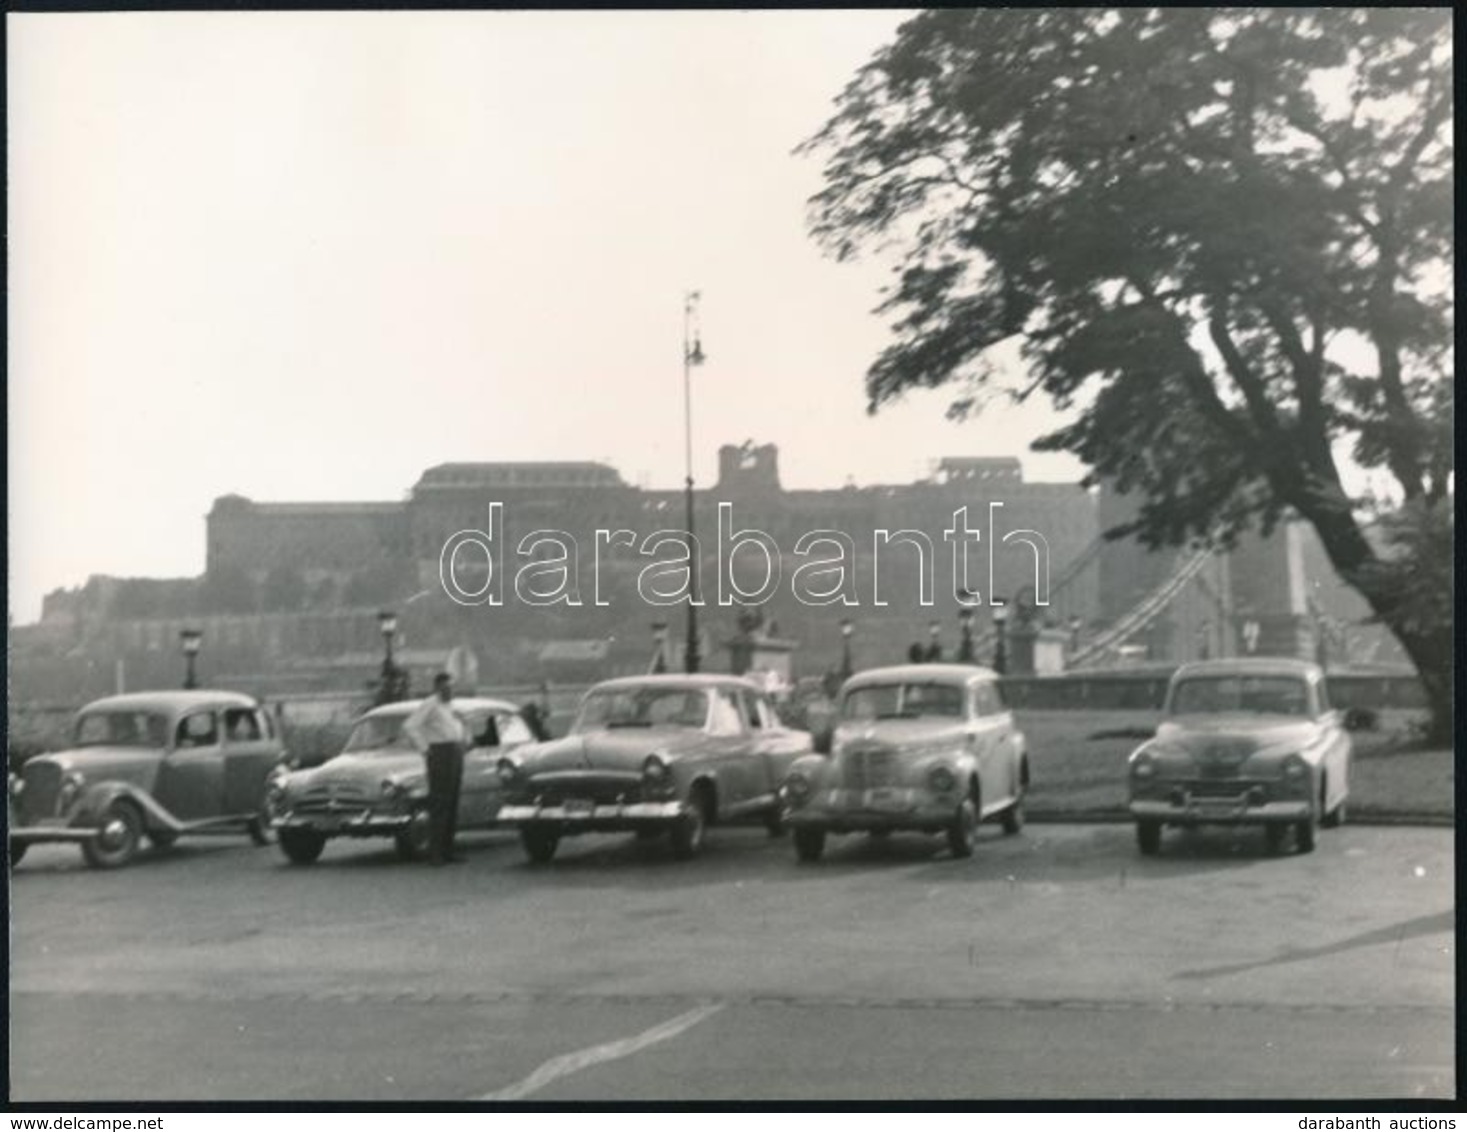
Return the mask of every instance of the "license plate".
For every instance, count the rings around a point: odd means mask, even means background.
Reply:
[[[587,799],[566,799],[561,806],[568,816],[590,816],[594,808],[593,802]]]
[[[1203,815],[1230,815],[1237,812],[1241,808],[1238,802],[1226,800],[1222,801],[1204,801],[1196,803],[1196,810]]]
[[[867,805],[870,809],[882,811],[897,811],[905,808],[904,801],[899,791],[887,788],[874,789],[867,792]]]

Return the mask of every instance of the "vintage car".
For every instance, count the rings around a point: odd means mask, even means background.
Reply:
[[[1299,852],[1313,850],[1318,826],[1338,825],[1345,817],[1352,743],[1341,714],[1331,708],[1324,674],[1316,664],[1284,658],[1244,658],[1195,662],[1181,666],[1169,681],[1163,720],[1154,738],[1140,745],[1128,760],[1129,806],[1142,854],[1159,853],[1163,826],[1262,824],[1270,852],[1278,852],[1291,829]]]
[[[594,831],[633,831],[646,840],[668,833],[674,855],[685,859],[699,852],[708,826],[743,820],[762,821],[774,835],[781,831],[777,789],[792,761],[812,748],[809,734],[784,727],[760,686],[742,678],[717,675],[654,675],[610,680],[594,686],[584,697],[576,720],[566,738],[522,748],[498,761],[506,799],[499,820],[517,826],[527,855],[535,864],[550,861],[562,836]]]
[[[318,859],[330,838],[394,837],[399,855],[413,861],[426,855],[429,829],[425,759],[404,734],[404,724],[421,700],[390,703],[367,712],[356,722],[341,753],[311,769],[280,769],[268,783],[267,807],[283,853],[294,864],[310,864]],[[516,705],[497,699],[458,697],[451,704],[467,727],[473,745],[465,752],[458,816],[459,830],[492,828],[501,802],[495,761],[503,752],[534,738]]]
[[[189,690],[116,695],[89,704],[77,715],[69,748],[31,758],[9,781],[9,845],[12,863],[17,863],[32,842],[78,842],[86,862],[95,867],[118,868],[134,858],[144,837],[160,848],[169,847],[180,835],[246,832],[260,845],[269,840],[264,811],[265,783],[285,755],[270,714],[249,697],[228,691]]]
[[[995,672],[968,665],[928,663],[867,670],[849,679],[840,690],[838,712],[827,755],[806,756],[794,764],[781,790],[798,860],[815,861],[822,855],[828,833],[868,832],[879,837],[900,829],[944,834],[953,856],[966,857],[973,853],[977,826],[984,818],[998,818],[1007,835],[1022,829],[1024,797],[1030,778],[1025,739],[1002,700]]]

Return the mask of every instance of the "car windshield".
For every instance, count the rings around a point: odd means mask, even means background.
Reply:
[[[1303,680],[1287,676],[1234,676],[1194,677],[1181,680],[1172,691],[1171,714],[1251,713],[1296,716],[1306,716],[1309,712],[1309,699],[1307,686]]]
[[[709,712],[709,697],[702,689],[638,687],[637,688],[591,691],[583,703],[579,716],[572,730],[576,732],[622,728],[660,728],[665,727],[699,729],[704,728]]]
[[[872,720],[931,717],[961,718],[964,710],[964,689],[959,685],[914,681],[869,685],[854,689],[847,694],[841,707],[841,718],[845,720]]]
[[[410,749],[411,745],[403,731],[408,715],[396,713],[366,717],[359,721],[353,729],[344,748],[344,752],[396,751]]]
[[[99,711],[85,713],[79,717],[75,729],[75,747],[100,746],[151,747],[160,748],[166,746],[168,729],[166,717],[161,713],[137,711]]]

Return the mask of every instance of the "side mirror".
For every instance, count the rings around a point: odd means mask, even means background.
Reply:
[[[1351,707],[1344,712],[1343,725],[1346,730],[1352,732],[1377,730],[1379,723],[1378,713],[1372,709],[1361,707]]]

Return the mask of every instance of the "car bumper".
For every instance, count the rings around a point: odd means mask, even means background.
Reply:
[[[889,788],[868,790],[838,790],[821,792],[802,806],[787,808],[783,816],[785,823],[793,827],[818,828],[834,832],[906,829],[936,831],[951,825],[960,798],[958,794],[934,795],[927,791]]]
[[[407,831],[413,822],[412,815],[382,815],[369,813],[333,815],[285,815],[271,819],[271,827],[277,831],[308,831],[327,837],[345,836],[355,837],[391,836]]]
[[[687,806],[679,801],[668,801],[576,806],[563,804],[547,805],[504,805],[499,809],[498,824],[511,826],[550,823],[569,831],[621,831],[670,824],[680,820],[689,812]]]
[[[1244,797],[1234,798],[1189,798],[1179,802],[1166,799],[1134,799],[1129,804],[1130,815],[1139,820],[1153,820],[1182,825],[1291,823],[1309,819],[1312,809],[1311,803],[1306,799],[1253,802]]]
[[[9,841],[19,844],[28,844],[52,842],[64,842],[81,843],[93,840],[101,833],[101,827],[41,824],[29,826],[12,826],[7,830]]]

